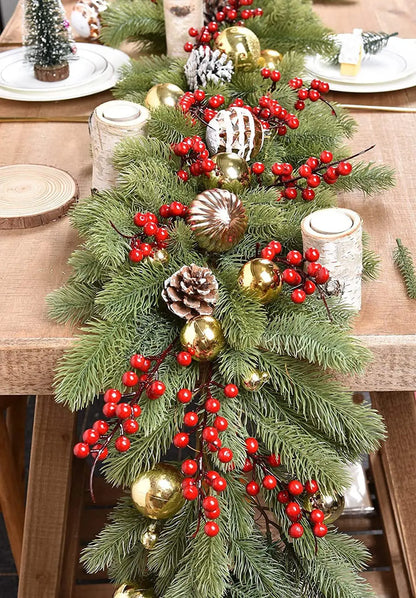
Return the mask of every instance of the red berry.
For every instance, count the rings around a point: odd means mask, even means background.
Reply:
[[[287,491],[285,490],[278,492],[277,497],[278,501],[282,504],[285,504],[289,502],[289,495]]]
[[[316,523],[313,528],[313,534],[317,537],[324,537],[328,532],[327,526],[323,523]]]
[[[136,420],[134,419],[126,419],[123,423],[123,427],[124,431],[128,434],[133,434],[137,432],[139,428],[139,426]]]
[[[122,435],[117,438],[115,442],[115,446],[116,450],[120,452],[124,452],[127,451],[130,447],[130,441],[126,436]]]
[[[104,402],[109,403],[118,403],[122,397],[122,393],[118,390],[114,389],[109,389],[105,392],[104,397]]]
[[[260,488],[259,484],[255,481],[254,480],[247,483],[246,488],[246,492],[251,496],[255,496],[260,493]]]
[[[181,433],[176,434],[173,439],[173,443],[175,447],[179,448],[183,448],[187,446],[189,442],[189,435],[185,433],[181,432]]]
[[[218,459],[223,463],[227,463],[231,462],[233,458],[233,454],[232,450],[226,447],[222,448],[218,451]]]
[[[306,164],[304,164],[300,166],[299,171],[299,175],[305,178],[306,178],[312,174],[312,170],[311,167]]]
[[[89,455],[90,451],[88,444],[79,442],[81,443],[78,443],[74,445],[73,452],[74,456],[78,458],[83,459],[87,457]]]
[[[306,164],[310,166],[313,169],[317,168],[319,165],[319,160],[315,157],[309,157],[306,162]]]
[[[311,247],[306,250],[305,255],[306,260],[310,262],[315,262],[319,259],[320,255],[318,250],[314,248]]]
[[[190,52],[192,51],[194,46],[193,46],[192,42],[187,42],[184,44],[184,48],[185,52]]]
[[[293,538],[299,538],[303,535],[304,531],[304,529],[302,525],[298,523],[295,523],[290,526],[288,531],[289,535]]]
[[[284,190],[284,196],[288,199],[295,199],[297,196],[297,189],[293,187],[289,187]]]
[[[308,94],[309,95],[309,99],[313,102],[315,102],[319,100],[320,98],[320,93],[316,90],[310,90]]]
[[[218,438],[218,431],[215,427],[211,426],[208,426],[203,429],[202,436],[202,438],[207,442],[212,442]]]
[[[228,427],[228,423],[227,419],[223,417],[217,416],[214,421],[214,425],[218,431],[223,431],[227,429]]]
[[[177,398],[179,402],[184,404],[189,403],[192,399],[192,393],[189,389],[185,388],[179,390],[177,394]]]
[[[294,303],[299,304],[303,303],[304,302],[306,298],[306,294],[304,290],[300,289],[295,289],[291,294],[291,298]]]
[[[309,517],[312,523],[321,523],[324,521],[325,515],[323,511],[319,509],[313,509],[310,514]]]
[[[216,536],[219,532],[219,527],[214,521],[210,521],[205,523],[204,527],[204,531],[207,536],[212,537]]]
[[[209,484],[210,484],[216,479],[221,476],[215,471],[211,470],[206,473],[206,477]]]
[[[257,452],[258,448],[258,442],[255,438],[251,437],[250,437],[245,440],[246,449],[249,454],[254,454]]]
[[[108,402],[109,403],[105,403],[102,410],[104,415],[109,418],[114,417],[116,412],[116,403]]]
[[[275,256],[275,252],[272,247],[268,246],[261,250],[261,257],[265,259],[272,260]]]
[[[315,292],[316,288],[316,286],[312,281],[308,280],[306,280],[304,284],[303,289],[306,295],[311,295]]]
[[[139,417],[141,413],[141,407],[137,404],[133,404],[132,406],[133,416],[135,417]]]
[[[135,386],[138,382],[139,381],[138,377],[136,373],[131,371],[128,371],[123,374],[122,379],[122,383],[126,386],[131,387]]]
[[[233,384],[227,384],[224,388],[224,395],[229,398],[233,398],[237,396],[239,391],[237,386]]]
[[[324,82],[320,82],[318,88],[319,92],[323,94],[325,94],[329,92],[330,87],[328,83]]]
[[[217,497],[212,496],[208,496],[203,499],[202,504],[203,509],[207,511],[213,511],[219,508],[218,501]]]
[[[137,354],[135,354],[131,356],[130,361],[131,366],[137,369],[141,369],[145,359],[143,355]]]
[[[320,80],[316,79],[313,79],[311,82],[310,86],[311,88],[316,90],[318,89],[320,84]]]
[[[280,176],[284,174],[284,165],[280,163],[276,163],[271,167],[272,173],[276,176]]]
[[[143,372],[147,372],[150,368],[151,364],[151,362],[149,359],[145,358],[141,367],[140,366],[140,370]]]
[[[303,189],[301,194],[303,199],[306,201],[312,201],[315,197],[315,193],[313,190],[313,189],[312,189],[307,188]]]
[[[296,521],[301,513],[301,509],[298,503],[294,502],[289,502],[286,507],[285,510],[286,514],[291,521]]]
[[[272,248],[276,254],[280,254],[282,247],[280,242],[274,240],[270,242],[268,246]]]
[[[197,425],[199,419],[197,413],[190,411],[191,412],[187,412],[184,416],[184,424],[189,427],[193,427]]]
[[[271,73],[270,77],[273,82],[277,82],[280,80],[281,76],[280,72],[276,70],[273,70]]]
[[[329,276],[329,271],[324,267],[320,267],[317,271],[315,275],[316,282],[319,284],[323,284],[327,282],[329,280],[330,274]]]
[[[272,454],[267,457],[267,462],[268,462],[270,466],[275,467],[279,466],[281,464],[281,460],[279,455]]]
[[[308,98],[308,90],[306,89],[299,89],[297,95],[300,100],[304,100]]]
[[[282,280],[286,283],[290,285],[295,285],[297,281],[297,276],[298,274],[294,269],[290,268],[286,268],[282,273]]]
[[[337,173],[340,175],[345,176],[350,174],[352,170],[352,165],[348,162],[340,162],[337,167]]]
[[[291,250],[293,251],[289,251],[286,257],[287,261],[292,265],[298,265],[301,263],[303,258],[301,253],[299,251]]]
[[[193,478],[184,478],[182,481],[182,488],[185,488],[190,485],[195,485],[196,482],[195,481]]]
[[[216,21],[222,22],[221,21],[225,20],[226,16],[224,12],[222,11],[220,11],[215,14]]]
[[[162,241],[166,241],[169,237],[169,231],[165,228],[159,228],[156,233],[155,236],[156,240],[160,242]]]
[[[313,174],[307,178],[307,183],[309,187],[315,188],[319,186],[321,182],[321,180],[320,176],[316,174]]]
[[[220,510],[219,508],[212,511],[207,511],[205,512],[205,516],[209,519],[215,519],[219,517],[220,515]]]
[[[259,7],[257,7],[254,11],[254,15],[257,16],[262,16],[263,14],[263,9],[262,9]]]
[[[189,174],[185,171],[182,169],[177,172],[177,176],[182,180],[186,182],[189,178]]]
[[[318,483],[315,480],[311,479],[313,480],[308,480],[305,484],[305,489],[309,494],[313,494],[317,492],[319,489]]]
[[[266,79],[266,78],[270,78],[271,72],[269,68],[264,67],[261,71],[261,73],[262,77]]]
[[[197,37],[199,32],[197,31],[199,30],[193,27],[192,27],[188,30],[188,34],[192,37]]]
[[[196,461],[191,459],[187,459],[182,463],[182,467],[181,468],[183,473],[188,476],[192,476],[197,472],[198,468],[197,462]]]
[[[157,225],[153,222],[148,222],[144,225],[143,230],[143,232],[148,236],[154,236],[158,229]]]
[[[245,463],[242,469],[243,472],[248,472],[252,471],[254,466],[252,462],[249,458],[246,458]]]
[[[257,162],[252,165],[252,171],[257,175],[259,175],[263,173],[265,169],[265,168],[264,164],[260,162]]]
[[[146,393],[149,399],[153,400],[158,398],[162,396],[165,392],[166,391],[166,387],[164,383],[159,380],[156,380],[151,383],[151,385],[146,389]]]
[[[227,483],[224,477],[219,476],[213,480],[212,481],[212,487],[215,491],[219,493],[225,490],[227,486]]]
[[[208,31],[212,33],[216,33],[214,32],[218,31],[218,24],[214,21],[210,21],[212,22],[208,23]]]
[[[194,500],[198,497],[199,493],[198,488],[194,485],[189,485],[182,490],[183,495],[186,500]]]
[[[327,151],[323,151],[320,155],[320,161],[325,164],[328,163],[330,163],[333,159],[333,155],[331,152]]]
[[[117,405],[116,410],[116,416],[120,419],[126,419],[130,417],[131,417],[132,411],[132,410],[131,406],[127,403],[121,403]]]
[[[190,365],[192,361],[192,358],[191,354],[185,351],[181,351],[176,357],[176,361],[177,359],[178,364],[185,367]]]
[[[134,248],[129,251],[129,257],[130,261],[135,262],[133,263],[138,263],[142,261],[144,256],[142,251],[140,249]]]
[[[305,107],[305,102],[301,100],[297,100],[294,106],[296,110],[303,111]]]
[[[220,409],[221,405],[219,401],[213,397],[211,397],[206,400],[204,407],[205,405],[205,410],[209,413],[217,413]]]
[[[263,480],[263,486],[267,489],[273,489],[275,488],[277,484],[277,480],[274,476],[270,475],[266,475]]]
[[[318,270],[322,267],[320,264],[316,263],[309,263],[307,267],[307,274],[310,276],[315,277]]]
[[[295,496],[302,494],[304,490],[303,484],[298,480],[291,480],[288,484],[287,488],[290,494],[294,495]]]
[[[97,444],[92,447],[91,452],[91,456],[99,461],[101,461],[105,460],[108,455],[108,448],[105,446],[98,444]]]
[[[107,433],[109,428],[109,427],[108,423],[103,420],[96,420],[93,425],[93,429],[101,436]]]
[[[133,220],[136,226],[141,227],[143,227],[147,222],[148,221],[146,215],[142,213],[139,212],[134,215]]]

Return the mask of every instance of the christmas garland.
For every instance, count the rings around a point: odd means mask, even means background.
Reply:
[[[99,401],[105,419],[96,420],[73,449],[78,458],[92,458],[91,483],[98,462],[108,482],[131,490],[116,508],[108,525],[84,551],[81,559],[90,573],[109,567],[110,578],[121,585],[114,596],[180,598],[188,594],[200,598],[280,598],[285,596],[361,598],[374,595],[358,574],[368,556],[364,548],[331,525],[342,511],[342,494],[348,484],[345,466],[377,448],[385,433],[379,415],[367,406],[353,404],[350,393],[328,371],[348,374],[362,372],[370,354],[349,334],[351,311],[328,292],[329,271],[319,264],[319,252],[313,248],[302,249],[300,221],[313,211],[336,205],[337,192],[360,189],[369,194],[391,186],[390,170],[355,160],[343,142],[353,134],[354,121],[337,106],[326,102],[327,83],[315,80],[307,83],[294,75],[300,59],[289,51],[277,66],[259,68],[256,61],[240,70],[231,50],[232,76],[227,64],[203,38],[208,27],[192,36],[191,61],[154,56],[135,61],[116,92],[120,96],[147,104],[151,111],[147,137],[129,138],[118,147],[114,160],[120,172],[118,186],[81,201],[72,212],[72,220],[85,242],[69,259],[75,271],[66,285],[50,297],[51,315],[60,322],[84,322],[83,333],[58,367],[56,397],[75,411]],[[362,266],[367,276],[374,276],[377,259],[366,249]],[[194,66],[203,53],[217,79]],[[226,26],[210,32],[228,35]],[[282,28],[291,15],[287,12],[279,23]],[[265,1],[264,14],[276,4]],[[146,11],[161,10],[149,2]],[[118,2],[110,14],[116,19]]]

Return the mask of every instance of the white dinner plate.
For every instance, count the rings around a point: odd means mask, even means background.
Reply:
[[[101,92],[114,86],[121,77],[121,68],[130,62],[128,55],[121,51],[105,46],[82,43],[77,43],[77,54],[81,59],[70,62],[70,72],[75,69],[74,80],[69,76],[66,81],[50,83],[40,82],[44,88],[36,88],[30,87],[35,80],[34,76],[28,83],[27,72],[12,80],[16,87],[10,88],[11,75],[9,69],[10,65],[9,56],[11,52],[15,53],[13,60],[17,57],[21,60],[24,53],[24,48],[3,52],[0,56],[0,98],[22,101],[54,101],[78,98]],[[2,83],[4,76],[2,68],[6,69],[7,86]],[[78,66],[81,61],[81,67]]]
[[[316,55],[307,57],[305,64],[308,73],[313,77],[319,78],[329,82],[332,90],[338,84],[351,86],[386,85],[413,76],[416,72],[416,49],[415,40],[411,40],[394,37],[389,39],[387,46],[380,53],[373,55],[364,55],[359,73],[353,77],[340,75],[339,65],[328,62],[323,57]],[[344,34],[339,34],[336,38],[341,39]]]

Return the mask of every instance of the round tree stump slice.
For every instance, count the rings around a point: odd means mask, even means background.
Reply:
[[[63,216],[78,197],[78,186],[75,180],[65,171],[44,165],[26,164],[19,164],[0,167],[0,229],[19,229],[36,227],[50,222]]]

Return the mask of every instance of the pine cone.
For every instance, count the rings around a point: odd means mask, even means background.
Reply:
[[[205,18],[206,22],[208,22],[215,19],[216,14],[219,10],[224,8],[225,3],[221,0],[205,0],[204,3],[204,8]]]
[[[192,51],[184,68],[185,74],[189,87],[193,91],[200,87],[205,87],[209,81],[216,83],[222,81],[227,82],[231,81],[232,76],[234,69],[232,61],[228,58],[226,54],[222,53],[218,50],[213,51],[209,46],[201,46]]]
[[[218,296],[218,284],[216,279],[212,272],[207,268],[192,264],[184,266],[165,281],[162,296],[168,307],[176,315],[187,320],[202,315],[212,315]]]

